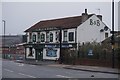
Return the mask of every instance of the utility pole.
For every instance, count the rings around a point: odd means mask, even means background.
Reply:
[[[111,38],[112,50],[112,68],[114,68],[115,61],[114,58],[114,46],[115,42],[114,35],[114,0],[112,0],[112,34]]]

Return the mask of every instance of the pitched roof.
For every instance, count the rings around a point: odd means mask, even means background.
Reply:
[[[119,43],[120,45],[120,31],[114,31],[114,35],[115,43]],[[111,36],[102,41],[102,43],[111,43],[111,37],[113,36]]]
[[[29,32],[33,31],[37,29],[44,28],[60,28],[58,27],[67,28],[75,28],[79,26],[81,23],[82,25],[82,16],[76,16],[72,17],[62,18],[57,19],[47,20],[41,21],[37,23],[31,27],[26,30],[25,31],[25,32]],[[94,14],[90,14],[89,16],[88,14],[88,18],[92,16]]]

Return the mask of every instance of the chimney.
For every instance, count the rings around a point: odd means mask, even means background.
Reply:
[[[82,23],[86,21],[88,18],[87,9],[85,9],[85,13],[82,13]]]
[[[85,9],[85,14],[87,14],[87,9]]]

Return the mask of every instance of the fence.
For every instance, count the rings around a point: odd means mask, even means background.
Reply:
[[[87,65],[102,66],[111,67],[112,65],[112,51],[111,44],[106,44],[108,43],[104,44],[100,44],[95,42],[91,43],[87,43],[80,45],[79,43],[79,47],[77,51],[75,50],[71,51],[70,49],[63,50],[64,56],[64,63],[67,64],[72,64],[83,65]],[[115,56],[115,60],[114,64],[115,62],[115,67],[120,67],[119,63],[120,61],[120,47],[116,48],[115,49],[115,54],[114,52]]]
[[[2,58],[4,59],[15,60],[23,60],[24,59],[24,55],[22,54],[2,54]]]

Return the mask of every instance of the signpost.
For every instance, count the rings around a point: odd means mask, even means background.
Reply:
[[[61,41],[62,43],[62,28],[60,28],[59,38],[60,46],[60,54],[59,63],[62,64],[62,56],[61,52],[62,46]]]
[[[91,48],[88,53],[89,56],[93,56],[93,50]]]

